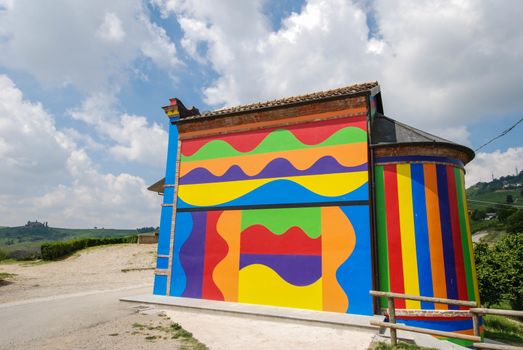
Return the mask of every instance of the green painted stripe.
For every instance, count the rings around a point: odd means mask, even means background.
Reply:
[[[248,152],[239,152],[227,142],[222,140],[214,140],[207,143],[191,156],[181,156],[181,160],[186,162],[211,159],[224,158],[247,155],[251,155],[274,152],[296,150],[316,148],[330,146],[354,143],[367,142],[367,135],[365,131],[359,128],[353,127],[346,127],[339,130],[318,145],[310,145],[304,144],[297,139],[291,131],[283,129],[276,130],[267,135],[256,148]]]
[[[468,213],[466,213],[464,204],[464,200],[466,200],[463,195],[464,191],[463,186],[461,172],[462,170],[458,168],[454,168],[456,183],[456,189],[458,205],[460,228],[463,251],[464,262],[466,278],[468,298],[472,301],[475,301],[474,285],[473,280],[471,256],[470,251],[471,247],[471,243],[468,238],[469,234],[467,228]]]
[[[274,234],[279,235],[283,234],[289,229],[294,226],[301,228],[305,234],[314,239],[321,235],[321,207],[305,207],[303,208],[287,208],[246,210],[242,211],[241,230],[242,231],[253,225],[261,225],[265,227]]]
[[[389,261],[388,256],[388,244],[386,220],[385,193],[384,184],[384,170],[383,166],[379,165],[375,167],[375,185],[376,205],[377,227],[378,263],[379,281],[380,291],[390,291]],[[380,307],[385,308],[387,307],[387,302],[386,298],[380,298]]]

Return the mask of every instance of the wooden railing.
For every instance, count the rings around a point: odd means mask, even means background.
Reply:
[[[371,290],[370,295],[377,297],[382,297],[387,298],[388,306],[389,322],[371,321],[371,325],[389,328],[391,336],[390,337],[392,345],[397,345],[397,330],[401,330],[432,335],[437,336],[453,338],[464,340],[472,341],[474,348],[481,349],[506,350],[514,350],[523,348],[513,346],[481,343],[479,320],[479,316],[487,314],[523,317],[523,311],[504,310],[476,308],[477,304],[473,301],[467,301],[402,294],[389,292],[375,291]],[[396,324],[396,315],[394,299],[400,299],[421,301],[452,305],[463,306],[470,307],[469,312],[472,316],[473,322],[474,335],[468,335],[459,333],[442,331]]]
[[[479,334],[479,317],[483,315],[495,315],[517,317],[523,317],[523,311],[509,310],[496,309],[480,308],[472,308],[468,311],[473,315],[474,334]],[[523,349],[522,347],[518,347],[501,344],[497,344],[483,343],[477,342],[473,344],[474,348],[481,349],[506,350]]]

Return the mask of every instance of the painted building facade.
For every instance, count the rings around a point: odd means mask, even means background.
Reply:
[[[372,289],[418,295],[478,301],[478,294],[464,188],[464,166],[475,154],[469,149],[384,117],[380,89],[378,83],[366,83],[329,91],[238,107],[201,114],[194,108],[189,110],[176,98],[164,109],[169,119],[169,146],[165,179],[149,188],[163,194],[154,294],[367,315],[383,312],[382,303],[368,295]],[[471,332],[472,324],[465,311],[427,303],[398,301],[398,317],[406,323],[453,331]]]

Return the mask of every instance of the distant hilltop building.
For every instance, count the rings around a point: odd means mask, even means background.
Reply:
[[[386,305],[369,295],[370,289],[408,294],[479,302],[464,182],[464,165],[473,159],[475,153],[471,149],[409,126],[384,115],[380,87],[376,81],[332,90],[229,108],[202,114],[195,108],[188,109],[175,97],[164,109],[169,120],[169,143],[165,178],[148,188],[163,195],[154,294],[169,296],[277,306],[364,315],[385,314]],[[407,324],[472,334],[472,320],[465,309],[447,305],[397,299],[397,319]]]
[[[48,227],[48,222],[38,222],[38,220],[37,220],[33,222],[32,221],[28,221],[24,226],[25,227],[29,227],[33,228],[38,227]]]

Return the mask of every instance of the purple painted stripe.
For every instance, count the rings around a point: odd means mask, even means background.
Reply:
[[[321,260],[321,256],[303,255],[281,255],[259,254],[240,254],[240,269],[253,264],[259,264],[267,266],[276,272],[282,278],[287,282],[296,286],[304,286],[312,284],[320,278],[322,273]]]
[[[254,179],[290,176],[311,175],[331,173],[352,172],[367,170],[367,163],[352,167],[346,167],[342,165],[332,156],[325,156],[316,161],[311,167],[305,170],[296,169],[289,160],[282,158],[275,159],[268,163],[266,167],[259,173],[253,176],[249,176],[237,165],[232,166],[221,176],[214,175],[206,169],[202,168],[197,168],[191,171],[184,176],[180,178],[179,183],[184,184],[209,183]]]
[[[186,242],[182,247],[180,253],[180,260],[187,279],[186,288],[181,297],[202,298],[202,289],[204,265],[205,238],[206,220],[207,213],[202,211],[202,212],[192,212],[193,225],[193,229],[189,237]]]

